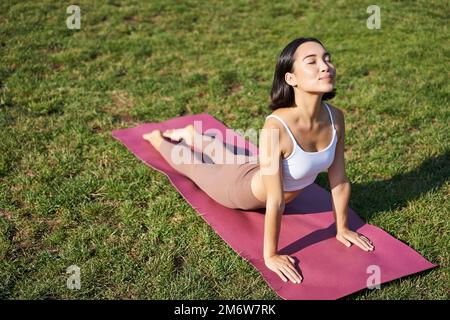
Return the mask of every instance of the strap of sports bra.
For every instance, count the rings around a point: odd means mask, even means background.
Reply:
[[[273,117],[277,119],[283,124],[290,136],[294,144],[294,146],[298,144],[297,143],[294,136],[293,135],[291,131],[287,125],[279,116],[274,115],[270,115],[266,117],[266,119],[270,117]]]
[[[335,131],[334,121],[333,120],[332,114],[328,105],[325,101],[324,103],[327,108],[328,112],[330,116],[332,126]]]

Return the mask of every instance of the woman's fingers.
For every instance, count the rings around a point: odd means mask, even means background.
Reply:
[[[274,271],[279,275],[281,279],[285,282],[287,281],[287,279],[282,272],[277,269]]]
[[[354,232],[350,231],[351,232],[346,232],[341,234],[337,234],[336,238],[341,242],[348,247],[350,247],[352,243],[353,244],[357,246],[361,249],[365,251],[372,251],[374,250],[374,246],[371,240],[364,236],[364,235]]]
[[[288,264],[289,265],[282,265],[282,271],[288,276],[290,281],[294,283],[300,283],[301,280],[299,275],[298,275],[296,270],[292,266]]]
[[[288,256],[289,261],[290,259],[291,264],[287,265],[293,270],[294,270],[294,271],[300,280],[301,282],[302,278],[302,277],[298,271],[296,270],[295,265],[295,261],[292,257]]]
[[[281,271],[286,275],[291,282],[296,283],[297,283],[297,280],[295,278],[295,274],[287,266],[283,265],[284,266],[280,266]]]
[[[288,267],[293,271],[296,276],[296,280],[301,281],[302,281],[302,277],[299,272],[298,272],[293,264],[288,264]]]
[[[365,245],[369,250],[369,251],[373,249],[373,245],[372,245],[370,240],[366,237],[363,235],[359,235],[359,238]]]
[[[357,236],[354,241],[355,246],[356,245],[363,250],[367,251],[366,247],[365,246],[363,241]]]
[[[374,246],[373,247],[373,242],[369,239],[366,237],[362,235],[361,234],[361,238],[367,243],[369,247],[373,250]]]
[[[357,245],[362,249],[366,251],[370,251],[370,247],[368,243],[367,243],[362,239],[358,236],[357,235],[356,242],[357,240]]]
[[[350,247],[352,243],[352,242],[348,240],[344,237],[340,237],[342,236],[338,237],[338,240],[342,243],[347,247]]]
[[[373,244],[373,242],[365,236],[364,235],[360,235],[363,239],[367,240],[367,242],[371,244],[372,246]]]
[[[284,256],[279,256],[268,258],[266,262],[266,266],[273,271],[285,282],[289,280],[293,283],[300,283],[303,279],[302,277],[296,269],[294,264],[295,260],[290,257],[286,255]]]

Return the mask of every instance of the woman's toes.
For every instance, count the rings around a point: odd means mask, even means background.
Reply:
[[[148,140],[155,136],[160,135],[160,130],[156,129],[157,130],[154,130],[148,133],[142,135],[142,137],[146,140]]]
[[[161,143],[163,139],[162,135],[160,130],[156,129],[149,133],[144,134],[142,135],[143,139],[144,139],[150,142],[154,147],[158,149],[158,148]]]
[[[149,133],[144,134],[142,135],[143,139],[148,140],[150,140],[151,134]]]
[[[181,137],[180,138],[180,134],[179,129],[169,129],[165,131],[164,131],[162,135],[165,137],[170,138],[170,139],[175,141],[179,141]]]
[[[161,134],[165,137],[171,138],[170,137],[173,132],[173,129],[168,129],[166,130]]]

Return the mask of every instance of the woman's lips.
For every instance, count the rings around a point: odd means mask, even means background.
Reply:
[[[332,74],[328,73],[323,76],[324,77],[319,78],[319,80],[329,79],[333,79],[334,77]]]

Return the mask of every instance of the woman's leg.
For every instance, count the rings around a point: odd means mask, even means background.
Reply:
[[[191,179],[197,186],[217,202],[227,207],[234,207],[234,204],[229,197],[229,186],[234,182],[227,179],[231,178],[234,165],[219,164],[211,163],[203,163],[200,154],[193,152],[189,146],[180,143],[174,144],[164,139],[161,143],[159,151],[164,158],[175,170]]]
[[[251,176],[260,165],[246,161],[244,164],[213,164],[203,163],[199,157],[198,153],[193,152],[189,146],[179,143],[175,144],[168,141],[152,132],[145,139],[150,141],[163,157],[175,170],[191,179],[195,184],[217,202],[227,207],[232,208],[250,209],[263,207],[266,203],[262,203],[252,195],[250,183]]]

